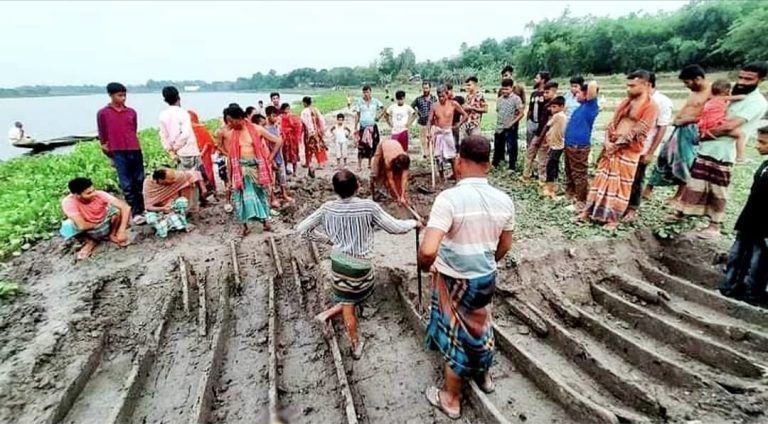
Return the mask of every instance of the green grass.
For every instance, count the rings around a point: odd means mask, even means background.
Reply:
[[[324,114],[345,108],[347,104],[347,95],[345,91],[324,91],[312,96],[312,105],[316,107],[320,112]],[[301,101],[296,101],[291,109],[295,112],[293,113],[298,113],[302,109]]]
[[[10,282],[8,281],[0,280],[0,300],[10,299],[18,295],[21,292],[17,283]]]
[[[4,162],[0,162],[0,185],[2,189],[0,196],[0,258],[6,257],[10,254],[18,251],[24,244],[51,237],[62,220],[60,201],[68,193],[67,184],[69,180],[77,176],[84,176],[92,179],[96,188],[119,194],[119,187],[115,171],[110,162],[102,153],[99,144],[94,141],[77,145],[72,153],[67,155],[49,154],[17,158]],[[150,172],[156,166],[169,162],[169,158],[161,146],[157,130],[149,129],[139,132],[144,158],[146,171]]]

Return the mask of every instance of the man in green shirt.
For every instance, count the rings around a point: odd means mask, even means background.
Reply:
[[[728,109],[728,120],[712,131],[714,138],[701,140],[699,150],[691,169],[691,177],[682,194],[678,211],[680,215],[709,216],[710,225],[698,235],[702,238],[711,238],[718,235],[725,215],[727,196],[727,189],[730,183],[732,166],[736,158],[736,139],[728,135],[738,129],[745,133],[747,137],[751,135],[768,109],[768,102],[758,89],[759,83],[765,79],[768,72],[768,65],[764,62],[754,62],[741,67],[737,82],[732,91],[732,95],[747,95],[744,100],[731,103]]]

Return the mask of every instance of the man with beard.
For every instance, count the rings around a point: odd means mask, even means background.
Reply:
[[[724,221],[727,198],[727,189],[730,183],[731,172],[736,156],[736,140],[732,135],[736,129],[740,130],[749,138],[768,108],[768,102],[758,89],[759,83],[765,79],[768,72],[768,65],[764,62],[755,62],[743,66],[739,72],[738,81],[732,91],[732,95],[747,95],[743,100],[731,103],[728,108],[728,120],[719,127],[712,130],[711,134],[714,138],[703,138],[690,172],[691,176],[680,197],[678,208],[678,217],[683,215],[700,216],[709,216],[710,225],[698,235],[702,238],[712,238],[720,233],[720,224]]]
[[[678,113],[673,122],[674,129],[670,137],[662,147],[648,183],[643,192],[642,197],[646,199],[650,199],[654,187],[675,185],[679,186],[677,192],[671,200],[674,202],[678,201],[684,186],[690,178],[690,171],[695,155],[695,146],[698,141],[698,131],[697,124],[703,110],[704,105],[710,96],[710,83],[706,78],[704,70],[698,65],[688,65],[681,71],[679,78],[691,92],[686,103]]]
[[[646,138],[658,115],[658,108],[651,98],[650,81],[651,77],[649,71],[639,70],[627,75],[627,97],[618,107],[607,129],[603,150],[599,158],[595,177],[587,199],[586,207],[579,216],[579,220],[590,220],[602,223],[605,229],[612,231],[618,227],[621,218],[626,212],[638,163],[643,150]]]
[[[277,110],[278,114],[282,114],[281,105],[281,101],[280,94],[277,92],[272,92],[271,94],[270,92],[270,97],[271,105]],[[260,114],[265,115],[265,108],[264,110],[263,105],[259,100],[260,105],[259,110],[260,108]]]

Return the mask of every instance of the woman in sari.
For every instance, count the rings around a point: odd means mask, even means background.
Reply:
[[[246,236],[250,231],[247,225],[253,221],[262,222],[264,231],[270,231],[271,227],[268,221],[270,216],[269,193],[272,184],[271,171],[271,166],[277,153],[282,146],[282,139],[271,134],[264,127],[253,124],[247,120],[245,112],[237,105],[230,105],[224,112],[227,129],[221,132],[219,138],[221,145],[217,146],[222,153],[228,158],[228,175],[232,192],[231,198],[238,221],[242,226],[241,235]],[[273,146],[271,151],[266,147],[265,138]]]
[[[205,180],[207,189],[215,193],[216,189],[212,156],[215,149],[213,139],[205,125],[200,123],[199,118],[196,112],[189,110],[193,129],[201,155],[202,167],[202,175]]]
[[[627,84],[628,97],[618,107],[608,127],[603,150],[598,161],[597,172],[589,192],[585,209],[579,216],[580,221],[589,219],[604,224],[605,229],[612,231],[618,227],[620,220],[627,210],[637,167],[649,129],[654,124],[659,110],[650,97],[650,74],[646,71],[637,71],[629,74]]]

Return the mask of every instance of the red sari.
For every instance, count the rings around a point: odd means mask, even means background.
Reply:
[[[283,139],[283,146],[282,148],[284,159],[286,163],[295,164],[299,162],[299,144],[302,137],[302,125],[300,120],[297,116],[287,113],[281,115],[281,128]]]
[[[207,180],[209,181],[211,186],[215,189],[214,167],[213,166],[212,155],[215,149],[213,139],[205,126],[199,122],[199,118],[195,111],[189,110],[193,129],[201,155],[201,159]]]

